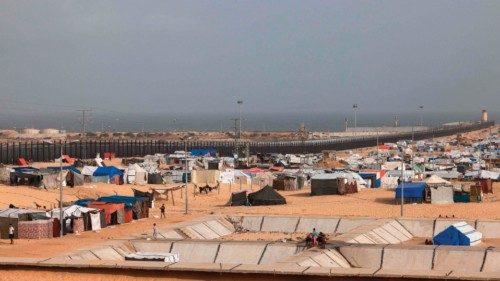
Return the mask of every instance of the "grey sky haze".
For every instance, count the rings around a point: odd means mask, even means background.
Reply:
[[[27,107],[33,114],[71,110],[75,107],[107,109],[141,114],[167,112],[234,113],[236,99],[243,98],[245,113],[258,113],[297,111],[303,113],[349,112],[353,103],[357,103],[365,112],[416,111],[419,103],[432,112],[477,112],[484,107],[493,112],[500,112],[500,1],[421,1],[292,1],[288,0],[260,1],[38,1],[10,0],[0,2],[0,118]],[[50,104],[68,106],[64,108],[51,107]]]

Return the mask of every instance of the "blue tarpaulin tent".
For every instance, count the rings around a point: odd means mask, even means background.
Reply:
[[[75,205],[76,205],[84,207],[88,207],[88,204],[95,201],[95,199],[90,198],[86,198],[84,199],[80,199],[75,201],[74,204]]]
[[[142,197],[124,196],[120,196],[116,195],[114,196],[107,196],[98,198],[97,201],[101,202],[114,203],[124,203],[126,207],[133,207],[136,203],[138,201],[143,201],[148,200],[148,198]]]
[[[459,222],[450,226],[435,236],[433,238],[433,245],[441,245],[464,246],[472,246],[481,243],[482,234],[465,222]]]
[[[99,167],[94,171],[93,176],[107,176],[110,178],[114,177],[116,175],[121,176],[123,175],[123,171],[113,166],[108,166],[104,167]]]
[[[192,157],[193,156],[208,156],[206,155],[215,156],[217,152],[218,151],[214,148],[206,148],[204,149],[192,149],[190,152]]]
[[[401,199],[401,196],[403,192],[403,194],[405,201],[409,201],[413,202],[418,201],[423,201],[425,194],[426,183],[422,182],[406,182],[402,185],[404,185],[402,190],[401,184],[397,186],[396,191],[395,198],[397,199]]]

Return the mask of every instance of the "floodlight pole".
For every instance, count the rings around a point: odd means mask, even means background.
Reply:
[[[404,215],[404,146],[402,146],[402,151],[401,168],[401,211],[400,209],[401,217],[405,216]]]
[[[63,225],[64,227],[63,220],[63,188],[62,179],[63,171],[62,167],[63,155],[63,151],[62,140],[60,143],[60,189],[60,202],[59,206],[60,210],[60,237],[63,237]]]
[[[185,214],[188,214],[188,162],[187,143],[187,139],[184,139],[185,161]]]

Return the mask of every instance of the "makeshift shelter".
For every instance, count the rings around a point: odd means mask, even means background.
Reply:
[[[154,196],[152,192],[144,192],[136,189],[132,189],[134,193],[134,197],[142,197],[147,198],[148,206],[150,208],[152,208],[152,203],[154,199]]]
[[[124,203],[125,207],[125,222],[129,222],[133,219],[138,219],[145,218],[149,217],[148,199],[143,197],[121,196],[115,195],[117,196],[111,196],[101,197],[96,200],[100,202],[115,203]]]
[[[331,174],[315,174],[311,179],[311,191],[310,196],[322,195],[334,195],[339,194],[339,187],[341,180]]]
[[[240,206],[247,205],[248,201],[247,196],[247,191],[245,190],[241,190],[243,191],[232,192],[228,204],[230,206]]]
[[[140,166],[137,164],[130,164],[128,168],[126,173],[127,175],[127,183],[140,184],[144,184],[148,183],[148,172]]]
[[[63,207],[62,212],[64,223],[64,233],[75,233],[82,232],[86,230],[99,230],[101,225],[100,220],[99,210],[92,208],[83,207],[78,205],[74,205]],[[60,217],[61,210],[58,208],[50,211],[46,213],[46,216],[55,219],[59,219]]]
[[[113,166],[106,166],[104,167],[99,167],[93,172],[92,176],[96,177],[103,176],[108,176],[110,180],[111,179],[116,176],[122,177],[123,173],[123,171]]]
[[[220,171],[216,170],[193,170],[192,173],[192,183],[193,183],[197,185],[214,184],[218,184],[217,183],[220,177]]]
[[[84,177],[83,175],[79,173],[75,173],[74,171],[68,171],[67,175],[66,176],[66,185],[69,186],[73,187],[78,186],[83,186],[84,184]]]
[[[42,176],[39,171],[40,170],[32,167],[14,167],[14,172],[10,172],[10,184],[16,186],[20,185],[24,185],[38,187],[41,185],[42,180]]]
[[[431,197],[431,203],[434,204],[449,204],[454,203],[454,199],[453,198],[454,194],[453,187],[451,186],[440,186],[436,187],[430,187]]]
[[[44,211],[24,209],[10,208],[5,209],[0,209],[0,236],[3,240],[8,238],[8,232],[9,224],[12,224],[15,230],[14,235],[15,238],[18,238],[19,231],[18,227],[18,223],[23,221],[46,220],[45,213]]]
[[[404,182],[406,183],[399,184],[396,189],[395,195],[396,201],[399,205],[402,195],[405,203],[412,203],[417,202],[421,203],[424,201],[425,195],[426,184],[423,182]]]
[[[88,206],[91,208],[99,209],[103,211],[104,211],[105,223],[105,225],[112,225],[121,224],[125,222],[124,215],[125,217],[125,213],[124,204],[122,203],[113,203],[99,202],[93,201],[95,202],[90,202]]]
[[[248,200],[250,204],[251,205],[255,206],[264,205],[277,205],[286,204],[286,199],[282,196],[270,186],[265,186],[265,187],[258,191],[253,193],[248,194]]]
[[[448,181],[442,178],[437,175],[433,174],[435,175],[432,175],[428,178],[423,181],[429,186],[437,186],[450,185],[452,184]]]
[[[293,190],[297,190],[297,177],[292,175],[284,174],[280,174],[272,181],[272,185],[274,189],[279,190],[284,190],[288,191]]]
[[[438,234],[434,236],[432,240],[434,245],[440,245],[463,246],[472,246],[480,244],[482,238],[482,234],[473,227],[465,222],[464,221],[453,224]]]
[[[53,225],[54,219],[44,219],[46,220],[24,221],[18,221],[18,239],[32,239],[53,238]]]
[[[14,170],[8,167],[0,167],[0,184],[10,184],[10,173],[14,171]]]
[[[161,173],[149,173],[147,177],[147,183],[150,184],[163,184],[163,179]]]

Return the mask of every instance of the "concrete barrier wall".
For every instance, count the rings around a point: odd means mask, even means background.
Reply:
[[[178,253],[180,261],[187,262],[214,263],[217,256],[219,247],[219,243],[194,241],[180,241],[178,242],[174,242],[172,248],[169,252],[174,253]]]
[[[483,265],[482,271],[485,272],[495,272],[500,273],[500,249],[489,249],[486,254],[485,261]]]
[[[476,229],[483,234],[484,239],[485,238],[500,239],[500,221],[496,220],[478,220],[476,223]]]
[[[340,218],[317,218],[301,217],[299,222],[297,226],[296,232],[311,232],[313,228],[316,228],[317,230],[327,234],[335,234]]]
[[[357,244],[357,245],[342,246],[338,249],[339,251],[353,267],[364,268],[377,268],[377,269],[381,267],[382,257],[383,245],[361,245]]]
[[[381,219],[373,221],[360,225],[337,237],[333,238],[335,240],[347,243],[378,244],[399,244],[413,238],[413,235],[406,230],[399,222],[393,219]]]
[[[440,246],[435,250],[434,261],[434,265],[433,269],[438,270],[456,271],[467,272],[479,272],[481,269],[485,255],[485,248],[477,247],[462,247],[444,246]]]
[[[268,232],[283,232],[290,233],[295,232],[299,221],[299,217],[283,217],[267,216],[263,218],[263,220],[261,230],[261,231]]]
[[[249,243],[239,242],[226,242],[221,244],[215,261],[216,263],[241,264],[258,264],[262,257],[266,248],[267,244],[257,243],[247,242]]]
[[[415,237],[420,237],[429,238],[433,236],[435,219],[405,218],[398,218],[400,219],[396,219],[399,223]]]
[[[431,246],[423,245],[419,246],[399,245],[389,245],[384,248],[383,254],[383,258],[382,269],[408,269],[420,271],[430,270],[432,269],[433,257],[436,246]]]

